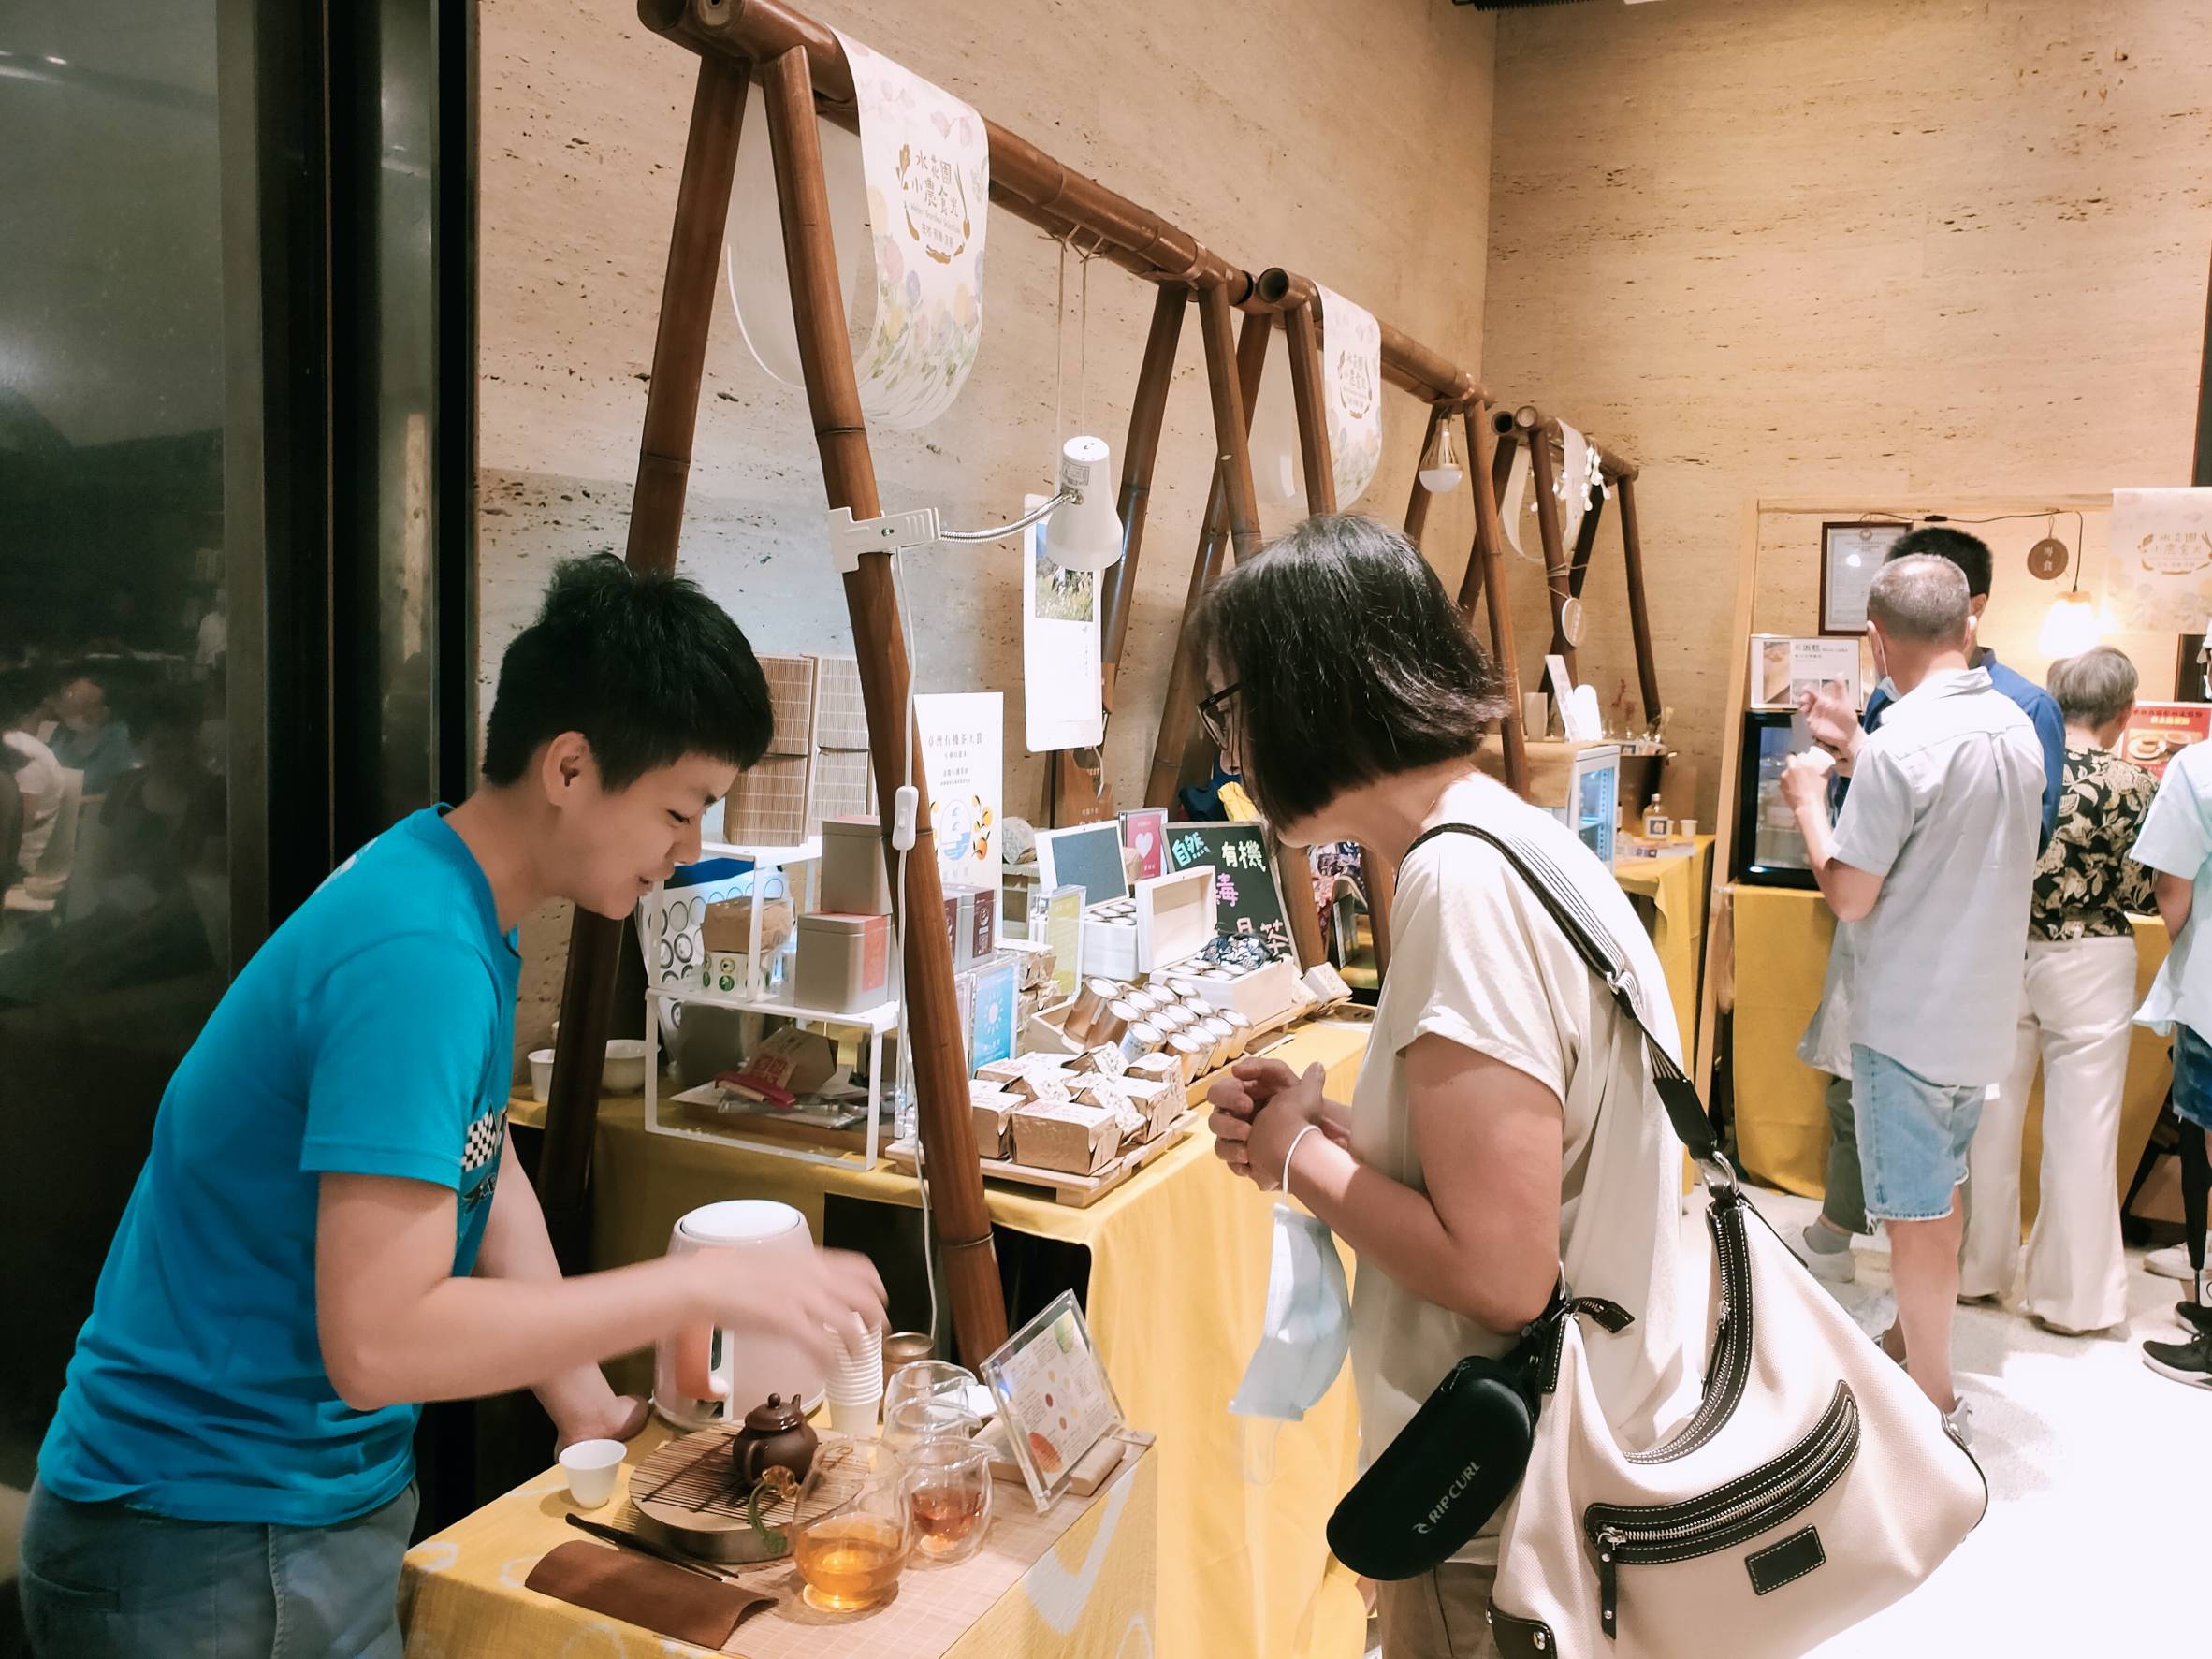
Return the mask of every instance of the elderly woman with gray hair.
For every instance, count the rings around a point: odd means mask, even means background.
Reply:
[[[1961,1298],[1994,1298],[2012,1288],[2020,1252],[2020,1164],[2023,1123],[2039,1064],[2044,1077],[2040,1205],[2026,1251],[2023,1309],[2043,1324],[2071,1334],[2104,1329],[2127,1318],[2126,1284],[2114,1172],[2138,967],[2129,914],[2152,910],[2151,873],[2127,856],[2156,791],[2156,779],[2114,749],[2135,703],[2137,670],[2120,650],[2102,646],[2054,664],[2047,682],[2067,726],[2063,785],[2054,834],[2036,869],[2015,1062],[1999,1096],[1988,1102],[1970,1155],[1969,1213],[1961,1257]]]

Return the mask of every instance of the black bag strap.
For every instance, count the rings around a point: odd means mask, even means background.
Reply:
[[[1473,823],[1452,822],[1434,826],[1416,838],[1406,855],[1440,835],[1464,833],[1493,847],[1541,902],[1593,973],[1606,984],[1619,1008],[1643,1036],[1660,1099],[1678,1137],[1701,1168],[1709,1190],[1734,1189],[1734,1175],[1721,1156],[1718,1140],[1696,1088],[1672,1055],[1653,1034],[1637,1003],[1640,987],[1633,971],[1614,946],[1608,931],[1574,885],[1539,847],[1525,838],[1505,836]]]

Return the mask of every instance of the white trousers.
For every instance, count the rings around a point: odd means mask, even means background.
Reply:
[[[2019,1257],[2021,1151],[2026,1110],[2039,1064],[2045,1075],[2039,1210],[2026,1249],[2025,1311],[2069,1331],[2087,1332],[2123,1322],[2126,1317],[2126,1286],[2117,1190],[2117,1148],[2135,997],[2137,956],[2132,938],[2030,942],[2014,1063],[2009,1076],[1987,1104],[1970,1153],[1969,1207],[1961,1255],[1961,1295],[2002,1295],[2012,1288]]]

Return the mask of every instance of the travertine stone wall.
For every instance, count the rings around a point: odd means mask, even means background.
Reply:
[[[1668,0],[1661,5],[1544,7],[1508,14],[1499,32],[1485,361],[1488,383],[1616,442],[1643,465],[1638,488],[1664,696],[1676,709],[1675,739],[1702,767],[1710,819],[1744,505],[1751,497],[1822,498],[1871,509],[1956,498],[2188,482],[2212,220],[2212,10],[2209,0]],[[1616,542],[1608,531],[1592,580],[1583,674],[1609,697],[1633,671]],[[1524,652],[1547,634],[1539,574],[1514,571]],[[2171,660],[2142,662],[2147,687],[2163,687]],[[1998,587],[2026,589],[2026,571],[2008,560]]]
[[[1140,0],[1104,8],[1026,0],[820,0],[811,9],[1255,269],[1278,263],[1322,280],[1478,373],[1488,209],[1492,22],[1448,0],[1292,0],[1274,7]],[[625,0],[483,0],[481,112],[481,670],[484,691],[557,556],[622,546],[662,274],[696,60],[644,31]],[[682,563],[735,613],[762,649],[851,649],[840,589],[823,556],[820,473],[802,396],[771,383],[748,356],[725,308],[710,345]],[[885,505],[939,504],[954,524],[995,522],[1049,478],[1054,458],[1056,247],[1005,213],[992,215],[985,345],[960,402],[931,429],[880,437],[874,449]],[[1117,790],[1140,790],[1214,452],[1195,317],[1187,324],[1157,472],[1109,760]],[[923,690],[997,689],[1008,692],[1009,808],[1033,810],[1041,768],[1023,752],[1019,706],[1019,568],[1007,547],[935,553],[914,566],[917,679]],[[1087,397],[1078,397],[1077,274],[1070,263],[1066,411],[1119,445],[1152,299],[1150,288],[1100,264],[1090,281]],[[1402,515],[1423,417],[1413,400],[1393,393],[1386,412],[1386,461],[1360,507]],[[564,916],[530,927],[521,1041],[541,1041],[558,990]],[[1434,512],[1427,543],[1455,583],[1473,525],[1463,497]]]

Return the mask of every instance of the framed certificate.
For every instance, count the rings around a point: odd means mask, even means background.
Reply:
[[[1819,633],[1825,635],[1862,635],[1867,630],[1867,597],[1870,587],[1892,547],[1913,526],[1890,521],[1823,522]]]

